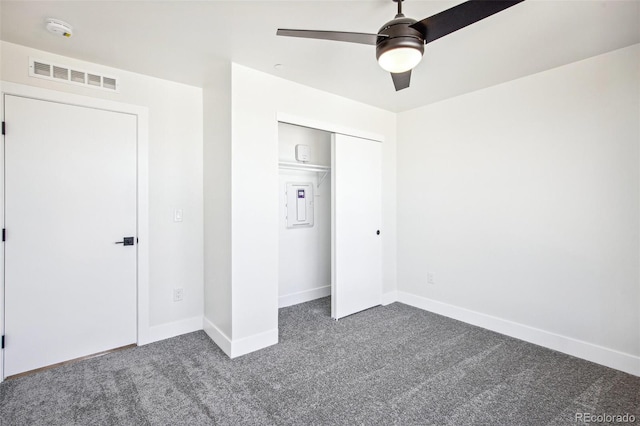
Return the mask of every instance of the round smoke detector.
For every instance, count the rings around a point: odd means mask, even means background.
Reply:
[[[46,27],[48,31],[54,34],[62,36],[69,38],[72,34],[72,27],[67,23],[63,21],[54,18],[50,18],[46,20]]]

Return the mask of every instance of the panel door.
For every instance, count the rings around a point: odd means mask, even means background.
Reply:
[[[332,317],[338,319],[380,304],[382,291],[382,275],[381,260],[382,256],[381,213],[381,143],[373,141],[334,133],[332,141]]]
[[[136,119],[133,115],[14,96],[5,95],[5,119],[7,127],[5,139],[5,233],[5,377],[134,343],[136,339],[136,246],[121,244],[123,237],[136,237]]]

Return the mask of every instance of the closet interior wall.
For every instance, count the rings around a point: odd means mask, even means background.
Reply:
[[[284,169],[280,167],[279,185],[279,307],[284,307],[328,296],[331,292],[331,175],[330,171],[323,179],[323,174],[313,171]],[[295,145],[305,145],[309,147],[309,159],[307,163],[331,167],[331,133],[324,131],[279,122],[279,162],[284,163],[301,163],[296,160]],[[309,227],[287,228],[287,205],[286,191],[287,183],[309,183],[313,185],[314,224]]]

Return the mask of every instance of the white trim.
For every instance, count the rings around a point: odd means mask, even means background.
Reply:
[[[5,295],[4,280],[5,275],[4,266],[4,260],[5,252],[4,248],[5,244],[0,244],[0,255],[3,260],[0,264],[0,308],[2,312],[0,314],[0,335],[5,335],[5,310],[4,293]],[[2,208],[0,208],[0,219],[3,226],[5,222],[4,215],[4,174],[5,176],[4,169],[4,135],[2,135],[2,149],[0,149],[0,168],[2,171],[0,174],[0,203],[2,204]],[[0,118],[3,123],[5,118],[4,111],[4,89],[1,80],[0,83]],[[0,349],[0,383],[4,382],[4,349]]]
[[[276,328],[265,332],[232,341],[230,358],[234,358],[274,345],[278,343],[278,329]]]
[[[274,345],[278,343],[278,329],[274,329],[251,336],[240,339],[232,340],[214,324],[205,317],[203,320],[203,328],[205,332],[222,351],[230,358],[234,358]]]
[[[279,296],[279,308],[281,308],[298,304],[310,301],[329,296],[331,295],[331,285],[326,285],[328,286],[319,287],[312,289],[289,294],[285,295]]]
[[[138,344],[148,343],[153,335],[150,330],[149,319],[149,250],[148,241],[149,237],[148,164],[148,148],[149,144],[148,127],[148,111],[147,107],[100,99],[4,81],[0,81],[0,94],[4,98],[5,94],[32,98],[46,101],[50,101],[135,115],[137,116],[137,141],[138,145],[137,172],[137,219],[139,244],[137,246],[138,259],[137,272],[137,340]],[[0,382],[4,376],[4,350],[2,350],[2,361],[0,365]],[[2,277],[1,292],[4,295],[4,281]],[[4,317],[1,324],[4,333]],[[0,167],[4,168],[4,162],[1,162]],[[4,120],[4,111],[2,110],[2,117]],[[0,276],[4,277],[4,270]],[[3,298],[0,302],[4,305]]]
[[[384,306],[391,304],[398,301],[398,292],[394,290],[386,293],[383,293],[381,299],[381,305]]]
[[[145,341],[138,341],[138,345],[143,345],[177,336],[188,333],[201,330],[203,329],[203,317],[200,316],[193,317],[177,321],[149,327],[148,331],[145,335]]]
[[[138,344],[144,344],[145,341],[149,341],[148,335],[150,327],[149,320],[150,316],[149,281],[149,189],[149,163],[148,159],[149,147],[148,149],[149,141],[148,109],[144,106],[144,113],[138,116],[138,209],[138,242],[137,246],[138,254],[138,313]]]
[[[232,344],[231,339],[209,320],[205,316],[203,319],[203,328],[205,332],[213,341],[227,356],[231,357],[232,348]]]
[[[474,325],[528,342],[622,371],[640,377],[640,357],[554,333],[489,315],[404,292],[398,292],[398,301],[415,307]]]
[[[335,124],[313,119],[297,116],[287,113],[281,112],[277,112],[277,121],[284,123],[316,129],[325,131],[335,133],[371,140],[377,142],[384,142],[384,136],[379,134],[374,133]]]

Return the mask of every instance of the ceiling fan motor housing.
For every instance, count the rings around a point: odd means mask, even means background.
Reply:
[[[383,25],[377,33],[389,36],[385,38],[380,37],[376,45],[376,58],[379,59],[382,54],[392,49],[404,47],[412,48],[418,50],[422,55],[424,52],[424,39],[422,33],[410,26],[418,21],[406,17],[402,14],[397,14],[396,18]]]

